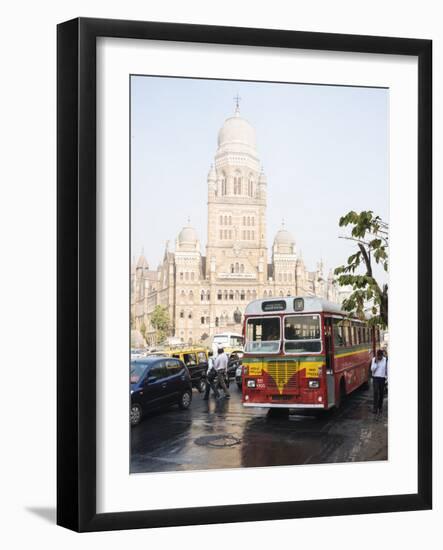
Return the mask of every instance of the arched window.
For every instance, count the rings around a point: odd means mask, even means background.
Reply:
[[[253,195],[253,180],[250,176],[250,178],[248,182],[248,194],[251,198]]]
[[[267,291],[265,290],[263,295],[265,299],[267,296]]]
[[[228,298],[228,292],[226,289],[224,292],[224,299],[227,300]]]
[[[185,274],[185,280],[188,281],[189,279],[189,274],[187,271]]]
[[[238,302],[239,298],[239,292],[237,289],[235,292],[235,298]]]
[[[217,317],[215,317],[215,326],[218,327],[219,325],[219,318]]]
[[[230,290],[229,295],[229,299],[232,300],[234,299],[234,294],[233,290]]]
[[[205,322],[205,319],[202,315],[201,320],[201,321],[202,326]]]
[[[244,264],[241,264],[240,267],[240,272],[243,273],[244,273]]]
[[[179,317],[183,319],[184,317],[184,312],[185,311],[181,310],[179,315],[181,316]]]
[[[188,315],[188,319],[192,319],[192,312],[189,312]]]
[[[220,223],[219,221],[220,225],[223,225],[223,216],[220,216]]]
[[[282,297],[283,297],[283,291],[280,291],[279,296]]]
[[[208,290],[206,294],[206,298],[209,302],[210,298],[210,291]]]
[[[231,264],[231,273],[234,273],[234,264]]]
[[[256,290],[253,290],[252,295],[253,299],[256,299],[257,295]]]
[[[272,290],[270,290],[269,293],[269,297],[272,297]]]
[[[230,215],[228,219],[229,225],[232,225],[232,218]]]
[[[205,319],[207,324],[209,325],[210,321],[210,317],[208,316],[207,315],[206,319]]]
[[[193,291],[191,290],[189,293],[189,302],[192,303],[193,303],[194,299]]]
[[[240,263],[236,262],[235,267],[235,272],[238,273],[239,271],[239,264]]]
[[[201,291],[201,301],[204,301],[205,297],[205,295],[204,291]]]
[[[249,289],[247,292],[247,300],[250,300],[251,296],[251,293]]]
[[[241,290],[240,297],[241,300],[244,300],[245,298],[245,291],[243,290]]]
[[[221,181],[221,193],[222,195],[226,195],[227,193],[226,179],[224,176]]]
[[[218,300],[222,300],[222,292],[223,291],[219,290],[217,292],[217,298]]]
[[[234,194],[236,195],[240,195],[241,193],[242,178],[241,177],[238,173],[234,178]]]
[[[194,272],[191,272],[191,280],[194,281]]]
[[[224,216],[224,225],[227,225],[228,223],[228,217],[226,216]]]
[[[180,272],[180,280],[183,280],[184,275],[183,272]]]

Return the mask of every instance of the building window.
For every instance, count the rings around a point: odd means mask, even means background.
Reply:
[[[226,195],[227,193],[226,184],[226,180],[224,176],[221,181],[221,191],[222,195]]]
[[[219,325],[219,319],[217,316],[215,319],[215,326],[218,327]]]
[[[185,274],[185,280],[188,281],[189,279],[189,274],[187,271]]]
[[[204,291],[201,291],[201,301],[204,301],[205,296]]]
[[[218,290],[217,294],[217,298],[218,300],[222,300],[222,291],[220,290]]]
[[[220,230],[220,238],[222,241],[223,237],[223,232],[224,231]]]
[[[205,322],[205,319],[202,315],[201,320],[201,321],[202,326]]]
[[[229,221],[229,225],[232,225],[232,218],[230,215],[228,221]]]
[[[231,264],[231,273],[234,273],[234,264]]]
[[[206,298],[209,302],[210,298],[210,291],[207,291],[206,296]]]
[[[240,272],[243,273],[244,273],[244,264],[241,264],[240,267]]]
[[[229,295],[229,299],[232,300],[234,299],[234,292],[231,290],[230,289]]]
[[[194,272],[191,272],[191,281],[194,281]]]
[[[182,309],[180,312],[180,318],[184,318],[184,312]]]
[[[220,223],[219,221],[220,225],[223,225],[223,218],[224,217],[220,216]]]
[[[228,224],[228,220],[227,216],[224,216],[224,225],[227,225]]]
[[[235,265],[235,272],[238,273],[239,271],[239,265],[238,261]]]
[[[188,317],[188,319],[192,319],[192,312],[189,312]]]
[[[232,239],[232,230],[229,230],[229,239]]]
[[[224,292],[224,299],[227,300],[228,298],[228,293],[226,289]]]
[[[240,294],[240,300],[244,300],[245,298],[245,292],[243,289]]]

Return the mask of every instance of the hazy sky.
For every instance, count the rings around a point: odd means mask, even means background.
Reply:
[[[337,226],[340,216],[352,209],[357,211],[371,209],[388,221],[388,112],[389,92],[385,89],[189,79],[136,76],[131,80],[132,254],[138,256],[142,248],[151,268],[155,268],[162,259],[166,240],[170,240],[170,250],[174,249],[176,236],[189,219],[197,231],[205,255],[207,223],[207,175],[217,147],[217,134],[224,121],[234,113],[234,95],[241,95],[240,112],[256,129],[258,153],[268,180],[267,227],[268,255],[275,235],[284,219],[286,228],[292,233],[308,269],[313,270],[322,257],[327,270],[343,263],[354,250],[353,244],[337,237],[346,233]]]

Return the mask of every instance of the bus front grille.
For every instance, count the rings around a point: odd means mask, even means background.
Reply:
[[[297,384],[296,376],[294,376],[298,369],[298,362],[276,361],[272,361],[268,363],[267,368],[268,375],[272,378],[272,383],[267,385],[271,387],[282,388],[295,388]]]

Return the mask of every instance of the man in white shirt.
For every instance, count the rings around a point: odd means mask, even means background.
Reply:
[[[219,348],[217,354],[218,352],[215,362],[214,366],[217,373],[218,382],[221,388],[223,389],[225,398],[230,398],[230,394],[225,381],[225,376],[227,372],[228,364],[228,355],[224,352],[223,348]]]
[[[371,369],[373,381],[374,400],[373,403],[373,413],[379,417],[382,413],[385,384],[387,379],[387,359],[384,355],[382,350],[378,349],[376,355],[372,360]]]

